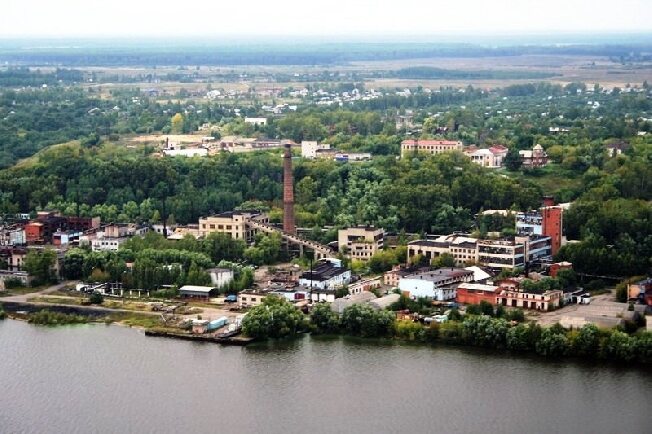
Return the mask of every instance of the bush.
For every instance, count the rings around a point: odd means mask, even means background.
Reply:
[[[12,279],[14,278],[5,280],[5,288],[8,289],[22,288],[25,287],[25,286],[20,279]]]
[[[652,333],[645,332],[635,337],[635,350],[636,356],[638,361],[642,363],[652,363]]]
[[[462,316],[457,308],[452,308],[448,314],[448,320],[451,321],[460,321],[462,320]]]
[[[588,282],[584,287],[585,290],[590,291],[590,292],[603,290],[607,286],[606,282],[600,279],[596,279]]]
[[[449,321],[443,323],[439,325],[439,338],[442,342],[450,344],[457,344],[461,343],[462,335],[462,326],[460,322],[454,321]]]
[[[84,316],[80,315],[68,314],[50,311],[48,310],[41,310],[30,315],[28,321],[30,323],[40,325],[56,325],[79,324],[88,322],[88,318]]]
[[[243,332],[248,336],[260,339],[269,337],[274,338],[278,338],[293,335],[306,329],[306,321],[304,315],[289,302],[283,298],[272,296],[267,296],[262,304],[251,309],[242,321]]]
[[[636,342],[634,338],[621,331],[614,330],[603,342],[602,351],[602,356],[608,360],[621,361],[630,361],[636,356]]]
[[[481,315],[482,313],[480,306],[475,304],[471,304],[466,307],[466,314],[469,315]]]
[[[103,300],[103,295],[100,293],[98,292],[94,292],[90,295],[89,300],[91,304],[102,304]]]
[[[483,315],[493,316],[494,314],[494,309],[492,304],[484,300],[482,300],[479,306],[480,310]]]
[[[572,336],[571,343],[574,354],[581,356],[593,356],[598,354],[600,342],[600,330],[594,324],[585,324],[578,332]]]
[[[424,341],[426,336],[425,329],[421,324],[408,320],[396,321],[395,326],[395,334],[398,338],[411,341]]]
[[[541,330],[540,326],[533,324],[528,325],[520,324],[509,329],[506,334],[506,346],[509,350],[517,352],[527,352],[534,351],[536,343],[541,334]]]
[[[510,321],[523,322],[525,321],[525,317],[523,309],[517,308],[519,309],[512,309],[507,312],[505,316],[506,319]]]
[[[312,310],[310,320],[313,330],[317,333],[337,333],[339,330],[339,323],[340,319],[338,314],[332,311],[329,303],[319,303]]]
[[[542,331],[541,335],[537,341],[535,347],[536,352],[541,355],[553,358],[565,356],[569,351],[569,341],[566,335],[563,331],[560,333],[553,326]]]
[[[495,319],[483,314],[482,316],[472,316],[465,319],[462,324],[462,330],[464,341],[469,344],[476,346],[496,348],[501,348],[505,346],[507,329],[508,329],[507,322],[502,319]]]
[[[395,316],[392,312],[386,311],[377,311],[368,305],[355,304],[344,309],[340,323],[343,330],[349,335],[367,337],[380,337],[391,336],[394,328]]]

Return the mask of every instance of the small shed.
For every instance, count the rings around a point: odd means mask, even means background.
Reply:
[[[206,333],[208,329],[209,321],[207,320],[200,320],[196,319],[192,321],[192,333],[195,334],[201,334]]]
[[[199,299],[208,300],[211,291],[216,288],[213,287],[205,286],[185,285],[179,289],[180,296],[184,298],[194,298]]]

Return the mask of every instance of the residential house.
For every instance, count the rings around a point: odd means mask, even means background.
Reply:
[[[533,147],[533,150],[523,150],[519,151],[519,155],[521,159],[523,168],[528,169],[542,167],[548,164],[548,157],[543,147],[539,143]]]
[[[614,157],[620,155],[630,148],[630,144],[628,142],[622,141],[616,141],[618,142],[613,142],[606,145],[607,152],[609,156],[610,157]]]

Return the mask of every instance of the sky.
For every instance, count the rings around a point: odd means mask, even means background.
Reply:
[[[652,0],[396,0],[392,1],[348,0],[248,0],[244,1],[196,0],[116,0],[106,1],[72,0],[2,0],[0,6],[0,38],[25,37],[170,37],[220,36],[241,37],[272,36],[307,36],[330,37],[355,36],[508,34],[609,33],[652,32]]]

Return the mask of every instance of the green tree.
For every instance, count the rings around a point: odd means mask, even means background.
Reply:
[[[600,342],[600,330],[593,324],[585,324],[574,337],[571,343],[572,347],[574,353],[580,356],[596,356],[598,353]]]
[[[337,333],[339,330],[339,315],[331,310],[329,303],[318,303],[312,310],[310,316],[310,321],[313,326],[314,331],[317,333],[329,334],[330,333]]]
[[[450,254],[446,253],[443,254],[438,256],[431,261],[432,262],[432,266],[436,268],[450,268],[455,266],[455,261],[454,257]]]
[[[35,285],[51,283],[56,280],[53,270],[56,259],[56,253],[50,249],[45,249],[43,250],[32,250],[28,251],[23,264],[23,268],[29,275],[33,277],[33,284]]]
[[[521,159],[517,148],[510,148],[505,158],[504,163],[506,168],[511,171],[516,171],[520,169],[522,164],[522,160]]]
[[[567,355],[569,351],[569,341],[563,330],[560,331],[553,327],[550,327],[543,330],[535,345],[535,349],[537,353],[544,356],[553,358],[560,357]]]
[[[242,322],[243,332],[248,336],[259,339],[268,338],[279,338],[296,334],[306,328],[306,321],[305,316],[290,303],[283,298],[272,296],[267,296],[261,305],[255,307],[248,312]]]
[[[394,313],[387,311],[376,311],[370,305],[355,304],[344,309],[341,319],[341,327],[348,335],[367,337],[383,337],[392,335],[395,318]]]

